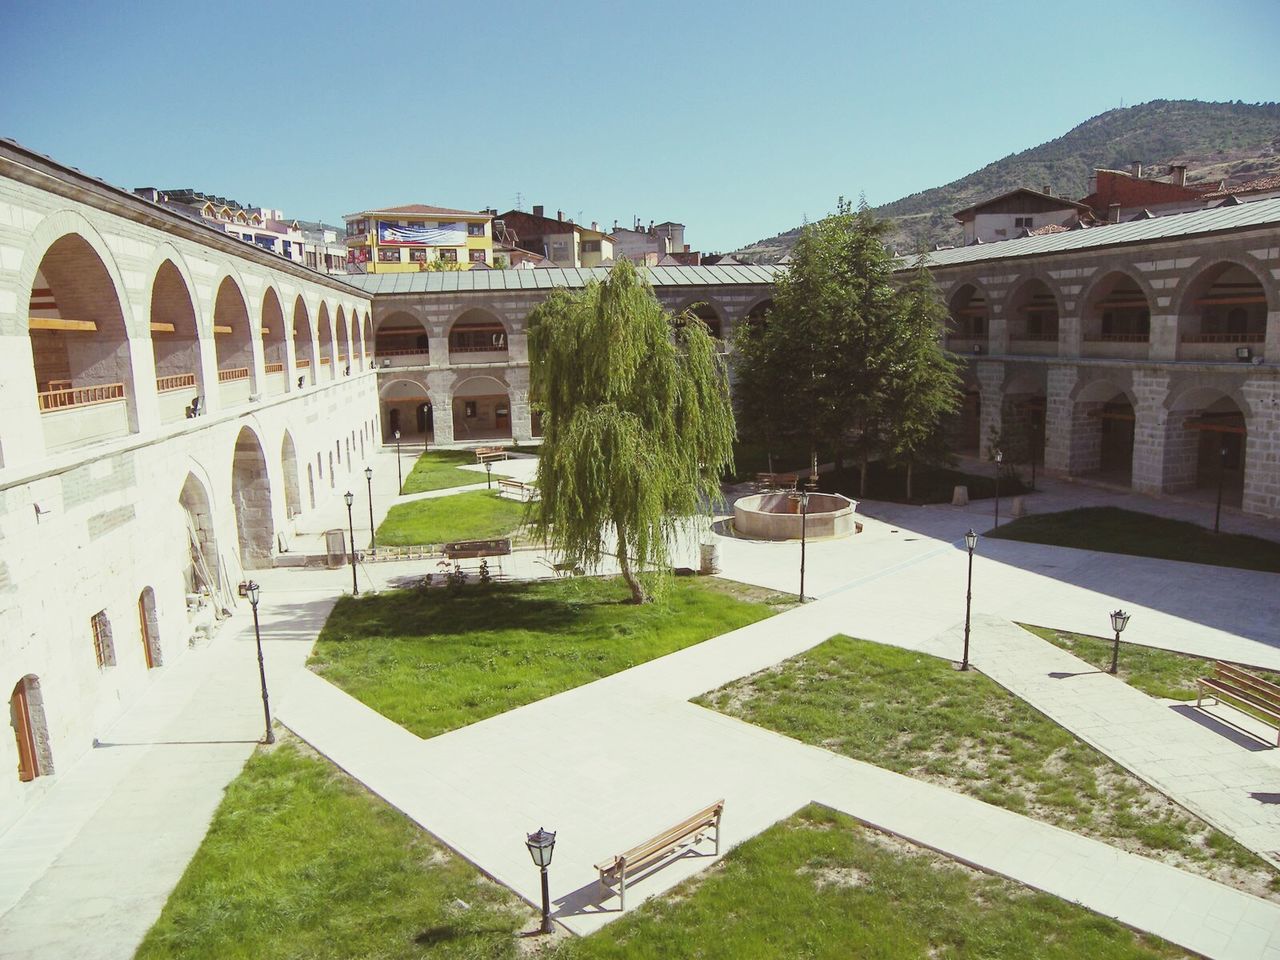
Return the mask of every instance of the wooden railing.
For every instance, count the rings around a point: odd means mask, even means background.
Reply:
[[[1181,343],[1213,343],[1236,344],[1261,343],[1265,341],[1265,333],[1261,332],[1252,333],[1182,334]]]
[[[38,404],[41,412],[46,412],[75,407],[85,406],[121,400],[125,397],[124,383],[115,383],[38,392]]]
[[[161,393],[180,389],[191,388],[196,385],[196,378],[194,372],[160,377],[156,379],[157,391]]]
[[[218,379],[220,383],[231,382],[250,378],[250,372],[249,368],[244,367],[218,371]]]
[[[1110,342],[1133,343],[1144,343],[1149,342],[1149,335],[1136,333],[1134,334],[1091,334],[1084,337],[1085,342]]]
[[[1010,335],[1009,342],[1035,342],[1039,343],[1046,342],[1052,342],[1056,343],[1059,339],[1057,334],[1049,334],[1028,334]]]
[[[331,365],[332,361],[331,358],[326,357],[322,357],[319,363],[323,366]]]
[[[425,355],[429,355],[429,347],[422,347],[392,348],[386,348],[378,349],[375,354],[375,358],[397,356]]]
[[[265,366],[265,372],[268,374],[277,373],[281,373],[284,371],[285,367],[284,363],[274,362],[276,363],[267,363]]]
[[[295,366],[300,369],[309,368],[311,364],[311,360],[305,358],[296,360]]]

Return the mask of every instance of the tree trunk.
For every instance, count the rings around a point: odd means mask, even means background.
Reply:
[[[906,474],[906,498],[908,503],[912,502],[913,484],[913,461],[908,460]]]
[[[622,576],[631,591],[632,597],[631,603],[641,604],[649,601],[649,597],[642,583],[632,569],[630,559],[627,552],[626,536],[623,528],[614,524],[617,532],[617,556]]]
[[[859,496],[864,499],[866,495],[867,480],[869,462],[868,457],[868,453],[864,450],[861,457],[859,472],[860,473],[859,486]]]

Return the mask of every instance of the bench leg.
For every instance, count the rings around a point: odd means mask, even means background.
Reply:
[[[620,875],[619,893],[620,903],[620,911],[625,911],[626,871],[624,867]]]

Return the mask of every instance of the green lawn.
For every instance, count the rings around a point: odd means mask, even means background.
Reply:
[[[562,943],[548,955],[558,960],[664,960],[693,957],[705,960],[755,960],[759,958],[918,960],[925,957],[1057,960],[1184,957],[1186,952],[1050,895],[1035,892],[1013,882],[961,867],[951,860],[859,826],[852,818],[813,804],[735,849],[717,866],[588,937]]]
[[[286,735],[275,748],[260,748],[237,779],[231,783],[202,844],[136,955],[137,960],[404,960],[408,958],[517,958],[515,931],[532,927],[532,912],[509,891],[483,878],[476,870],[438,845],[414,824]],[[470,909],[456,908],[454,900],[463,900]]]
[[[461,466],[476,464],[476,456],[474,450],[435,450],[421,454],[405,479],[402,493],[408,494],[473,484],[486,481],[486,474],[457,469]]]
[[[393,506],[377,530],[377,543],[386,546],[403,545],[440,544],[452,541],[490,539],[508,536],[520,526],[525,515],[525,504],[515,500],[501,498],[496,489],[467,492],[439,498],[419,500]]]
[[[276,748],[261,748],[229,788],[198,851],[136,956],[143,960],[517,960],[542,945],[541,956],[554,960],[802,957],[825,960],[865,957],[906,960],[923,957],[1123,960],[1182,956],[1169,945],[1057,898],[969,869],[938,855],[865,829],[846,816],[814,804],[733,850],[722,862],[589,937],[523,941],[516,935],[536,928],[536,917],[524,903],[431,839],[415,825],[285,733]]]
[[[397,591],[339,600],[320,635],[311,662],[312,669],[373,708],[424,738],[437,735],[614,673],[756,621],[793,602],[791,598],[715,579],[675,578],[661,599],[643,606],[626,603],[629,591],[619,579],[575,578],[524,584],[473,585],[455,593],[439,588]]]
[[[985,801],[1212,877],[1264,896],[1280,890],[1276,875],[1264,861],[1190,814],[982,674],[956,671],[948,661],[897,648],[838,635],[800,656],[699,698],[702,704],[836,752],[975,796]]]
[[[911,500],[906,498],[906,468],[875,461],[869,467],[866,493],[859,494],[860,475],[857,467],[849,467],[838,473],[822,474],[819,488],[825,492],[837,492],[856,499],[861,498],[893,502],[922,504],[937,503],[951,503],[955,485],[967,485],[970,500],[993,499],[996,491],[995,477],[970,474],[957,470],[941,467],[916,468],[913,473]],[[1030,488],[1018,478],[1009,476],[1001,479],[999,489],[1002,498],[1016,496],[1027,492]]]
[[[992,537],[1123,554],[1280,573],[1280,542],[1239,534],[1215,534],[1210,530],[1195,524],[1112,507],[1092,507],[1047,514],[1030,515],[1012,521],[987,535]]]

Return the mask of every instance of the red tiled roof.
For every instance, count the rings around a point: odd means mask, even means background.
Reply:
[[[1064,232],[1068,232],[1070,228],[1057,224],[1049,224],[1029,231],[1029,235],[1036,236],[1054,234]]]
[[[346,215],[346,219],[357,217],[377,215],[441,216],[488,217],[488,213],[418,204],[409,204],[400,206],[368,210],[353,214]]]
[[[1215,199],[1237,194],[1280,190],[1280,175],[1272,175],[1221,188],[1209,193],[1204,194],[1204,199]]]

